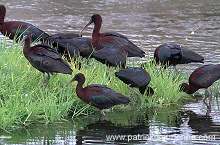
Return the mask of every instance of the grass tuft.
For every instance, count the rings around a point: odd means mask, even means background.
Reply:
[[[15,43],[8,44],[5,40],[1,40],[0,55],[1,59],[0,64],[0,73],[1,77],[0,86],[1,84],[0,93],[0,129],[6,129],[14,127],[20,127],[36,123],[48,123],[65,120],[66,117],[71,114],[72,117],[76,117],[80,115],[88,115],[94,113],[98,113],[98,109],[91,107],[83,102],[76,96],[75,89],[77,83],[75,82],[70,85],[62,92],[62,89],[67,82],[74,77],[74,75],[80,72],[84,74],[86,78],[85,86],[92,84],[103,84],[126,96],[130,97],[131,92],[127,89],[127,85],[115,77],[115,72],[119,70],[119,68],[107,68],[105,65],[98,62],[94,59],[88,59],[88,60],[80,58],[76,61],[72,61],[70,64],[73,70],[73,75],[57,74],[52,75],[48,87],[44,89],[43,82],[43,74],[31,66],[22,53],[23,48]],[[118,105],[106,111],[111,111],[112,109],[119,110],[128,110],[148,107],[158,107],[170,105],[181,105],[182,101],[188,98],[181,97],[185,94],[179,91],[179,86],[183,80],[180,73],[173,70],[165,70],[161,67],[155,66],[155,63],[146,63],[145,68],[150,75],[152,79],[149,85],[154,89],[154,95],[151,96],[141,95],[141,101],[132,94],[134,103],[129,103],[131,104],[126,106],[122,105]],[[131,60],[128,66],[138,66],[137,62]],[[79,71],[79,67],[78,62],[82,63]],[[138,93],[138,89],[134,88],[137,91]]]

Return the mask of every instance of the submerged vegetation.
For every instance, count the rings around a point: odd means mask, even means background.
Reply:
[[[81,101],[76,95],[75,91],[76,83],[71,83],[63,92],[62,89],[67,82],[77,73],[82,73],[85,75],[86,79],[84,86],[91,84],[104,84],[118,92],[124,95],[132,98],[132,102],[128,106],[121,105],[111,108],[117,110],[124,110],[139,109],[148,107],[159,107],[171,105],[181,105],[184,100],[188,99],[186,94],[179,91],[179,86],[183,81],[182,74],[173,70],[165,70],[162,68],[157,66],[153,63],[147,63],[144,67],[151,76],[151,83],[148,85],[154,89],[154,95],[151,96],[141,95],[141,101],[133,93],[131,97],[131,92],[124,83],[115,76],[115,72],[119,70],[119,68],[109,68],[93,59],[85,59],[79,58],[78,60],[82,65],[79,71],[77,64],[71,62],[70,64],[73,70],[73,75],[55,74],[51,77],[49,84],[47,88],[43,88],[43,74],[31,66],[25,58],[22,51],[23,47],[13,42],[9,44],[4,40],[0,40],[0,55],[1,59],[0,64],[1,85],[0,92],[0,129],[5,129],[13,127],[19,127],[23,125],[28,125],[34,123],[47,123],[64,120],[69,114],[73,117],[81,115],[87,115],[97,111],[98,109],[90,106]],[[128,66],[141,66],[132,60],[131,60]]]

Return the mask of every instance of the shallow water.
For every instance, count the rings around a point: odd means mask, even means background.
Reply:
[[[164,144],[187,144],[185,145],[194,144],[219,144],[220,134],[220,128],[218,120],[214,120],[210,115],[204,114],[197,114],[192,111],[178,111],[178,108],[174,107],[168,107],[170,108],[148,109],[123,111],[107,112],[107,116],[103,120],[99,120],[99,115],[93,115],[71,119],[67,122],[59,122],[47,125],[32,125],[25,128],[15,130],[8,134],[4,133],[5,139],[0,139],[1,144],[66,144],[135,144],[155,144],[159,145]]]
[[[59,0],[24,0],[20,1],[14,0],[2,0],[1,3],[7,7],[6,21],[17,20],[31,23],[50,34],[61,33],[79,33],[82,28],[87,24],[91,16],[95,13],[101,14],[103,18],[102,32],[113,31],[121,33],[125,35],[133,42],[147,52],[147,57],[152,58],[154,49],[161,44],[166,43],[172,43],[183,44],[184,47],[195,51],[205,57],[205,64],[219,63],[220,59],[220,26],[219,22],[220,18],[220,4],[219,0],[174,0],[119,0],[103,0],[99,1],[95,0],[67,0],[63,1]],[[220,116],[218,95],[211,100],[211,108],[207,108],[207,105],[199,98],[198,102],[187,104],[182,108],[170,108],[155,110],[147,110],[127,112],[109,112],[103,122],[98,120],[99,116],[91,116],[78,118],[64,123],[57,123],[49,125],[34,125],[26,128],[13,131],[9,134],[5,132],[0,132],[0,144],[79,144],[83,143],[98,144],[157,144],[219,144],[220,135]],[[106,135],[132,135],[132,140],[128,142],[128,137],[119,141],[107,140]],[[187,65],[179,65],[177,68],[187,72],[190,72],[201,64],[194,63]],[[90,26],[84,33],[85,36],[91,37],[93,26]],[[144,136],[139,139],[134,136],[139,134]],[[199,91],[200,95],[204,95],[204,91]],[[190,33],[198,27],[194,34]],[[186,36],[188,39],[187,43],[185,40]],[[0,35],[1,39],[4,36]]]

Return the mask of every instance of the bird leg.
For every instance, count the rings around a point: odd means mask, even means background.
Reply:
[[[48,72],[47,75],[48,75],[46,79],[45,73],[43,74],[44,76],[44,85],[45,89],[48,85],[48,83],[50,78],[50,74]]]
[[[207,111],[206,115],[208,115],[208,117],[211,111],[211,94],[209,89],[207,89],[207,93],[203,101],[204,103],[207,107]],[[209,101],[207,104],[206,100],[209,96]]]
[[[203,100],[203,103],[206,105],[207,109],[206,116],[210,116],[211,110],[211,106],[210,99],[208,103],[207,102]]]
[[[206,116],[210,116],[211,110],[211,105],[209,101],[209,104],[205,104],[207,105],[207,109]]]
[[[173,66],[173,67],[176,73],[177,71],[178,73],[177,67],[176,69],[176,65]]]
[[[211,94],[209,89],[207,89],[207,93],[203,101],[205,101],[208,97],[212,97],[209,95]]]
[[[105,116],[105,112],[102,110],[100,110],[100,112],[101,116]]]
[[[99,121],[103,121],[105,117],[105,112],[102,110],[100,110],[100,114]]]
[[[130,87],[131,85],[130,83],[127,87],[130,91],[134,92],[139,99],[140,99],[140,97],[139,93],[135,91]]]

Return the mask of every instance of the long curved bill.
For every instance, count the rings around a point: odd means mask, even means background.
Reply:
[[[83,32],[92,22],[93,24],[92,18],[87,25],[81,30],[80,35],[81,37]]]
[[[75,81],[75,78],[72,79],[63,87],[62,91],[64,91],[64,90],[68,85],[74,81]]]

